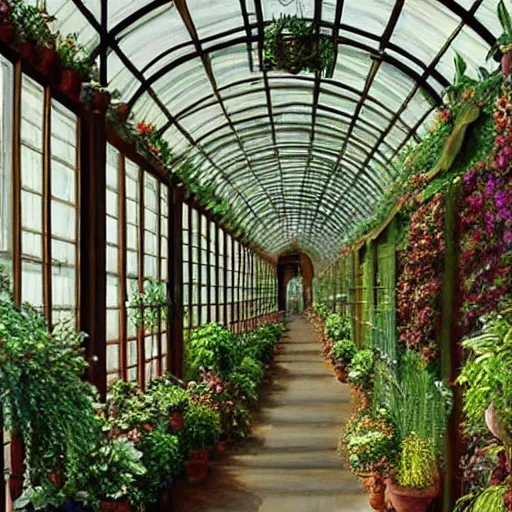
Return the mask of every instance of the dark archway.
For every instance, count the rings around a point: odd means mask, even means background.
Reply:
[[[312,306],[312,283],[314,275],[313,265],[310,257],[303,253],[297,252],[290,252],[281,255],[278,259],[277,269],[278,279],[278,305],[280,311],[287,311],[287,288],[289,281],[295,277],[302,276],[303,280],[303,294],[304,292],[303,302],[306,309]]]

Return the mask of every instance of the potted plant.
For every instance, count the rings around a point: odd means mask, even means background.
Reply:
[[[111,95],[107,88],[101,86],[96,82],[92,81],[89,83],[83,84],[81,91],[80,99],[90,111],[104,115],[107,111],[110,105]]]
[[[512,377],[510,370],[512,363],[512,324],[509,319],[510,310],[499,314],[493,314],[483,319],[483,327],[481,332],[464,340],[461,345],[469,352],[457,382],[463,386],[463,411],[465,418],[464,427],[468,435],[484,434],[486,426],[492,434],[503,442],[508,447],[512,449],[512,404],[510,399],[512,390]]]
[[[348,369],[357,352],[357,348],[352,340],[348,339],[345,339],[334,342],[330,355],[332,364],[333,364],[337,378],[341,382],[347,382]]]
[[[357,403],[363,408],[369,407],[370,394],[373,386],[374,378],[375,352],[370,349],[364,349],[357,352],[354,356],[348,368],[348,380]]]
[[[171,383],[166,377],[154,379],[149,384],[147,393],[151,397],[153,410],[157,416],[167,422],[169,427],[173,431],[181,431],[183,428],[183,414],[189,404],[189,396],[186,390],[176,384]]]
[[[1,41],[7,44],[12,44],[15,38],[16,33],[16,29],[12,19],[12,9],[10,4],[5,0],[0,0],[0,41]]]
[[[300,71],[318,72],[329,78],[333,75],[335,63],[335,51],[334,44],[331,38],[323,34],[317,33],[313,24],[295,16],[281,16],[278,20],[274,20],[272,24],[265,30],[264,46],[263,50],[264,64],[267,69],[278,68],[297,75]]]
[[[84,47],[78,44],[77,39],[77,34],[70,34],[64,39],[59,37],[57,41],[57,52],[59,56],[62,67],[61,77],[59,85],[62,91],[70,97],[74,101],[78,102],[80,97],[82,83],[89,80],[95,76],[95,67],[86,51]]]
[[[495,44],[489,52],[487,59],[493,58],[498,61],[501,61],[502,72],[503,78],[507,78],[511,75],[512,55],[512,20],[503,0],[499,0],[497,10],[499,20],[501,24],[503,31],[502,35],[497,39]]]
[[[386,482],[389,500],[397,512],[425,512],[432,501],[439,493],[439,459],[443,451],[444,434],[448,417],[451,410],[451,392],[427,369],[427,363],[421,359],[421,355],[414,351],[406,351],[398,368],[392,363],[386,365],[381,361],[376,367],[376,375],[374,389],[374,406],[387,409],[391,423],[395,426],[399,446],[398,467],[396,473],[390,475]]]
[[[219,414],[206,405],[195,403],[191,403],[184,415],[184,424],[183,437],[185,445],[188,451],[188,459],[186,463],[186,471],[188,476],[191,481],[198,482],[204,481],[208,474],[208,460],[210,451],[218,442],[220,435],[221,427]]]
[[[93,458],[94,462],[89,469],[89,486],[97,500],[101,500],[100,506],[101,512],[130,512],[130,505],[136,506],[142,501],[136,490],[136,480],[147,472],[141,461],[143,454],[135,448],[134,443],[123,437],[109,439],[107,438]]]
[[[19,51],[22,57],[38,67],[46,74],[50,75],[54,72],[57,61],[57,56],[55,50],[55,37],[50,30],[49,24],[54,18],[50,16],[45,12],[36,7],[25,3],[19,0],[15,0],[12,4],[12,20],[16,30],[16,35],[19,41]]]
[[[397,452],[396,436],[393,427],[388,420],[379,413],[374,416],[367,412],[360,412],[353,416],[344,428],[340,437],[339,451],[346,456],[351,470],[362,482],[369,495],[369,502],[373,509],[381,511],[385,509],[385,485],[384,480],[394,465]]]

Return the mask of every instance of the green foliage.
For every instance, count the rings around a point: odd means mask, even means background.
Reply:
[[[443,438],[448,418],[452,404],[450,391],[430,373],[418,354],[412,351],[407,351],[404,356],[399,367],[380,361],[375,368],[374,405],[378,408],[383,408],[387,410],[391,420],[395,427],[399,440],[402,441],[414,433],[423,440],[430,440],[436,449],[436,453],[441,453],[443,448]]]
[[[110,387],[110,398],[107,404],[108,414],[111,419],[112,425],[116,430],[123,432],[127,432],[135,428],[140,430],[146,423],[151,423],[152,419],[151,398],[140,390],[134,382],[127,382],[119,380]]]
[[[96,417],[94,403],[97,397],[93,388],[81,379],[87,366],[81,347],[83,335],[76,332],[71,324],[60,324],[50,333],[42,315],[28,305],[16,306],[10,293],[8,280],[0,268],[1,283],[0,296],[0,394],[5,427],[20,434],[24,440],[28,470],[28,486],[35,487],[48,483],[50,474],[60,471],[66,474],[66,486],[73,487],[84,471],[88,458],[101,436],[101,425]]]
[[[482,332],[463,341],[462,345],[469,353],[457,382],[463,386],[463,411],[465,418],[464,426],[467,433],[476,435],[486,433],[486,428],[484,418],[485,410],[493,403],[501,423],[505,426],[509,436],[512,435],[512,408],[512,376],[510,370],[512,366],[512,323],[504,316],[493,314],[486,319],[483,326]]]
[[[158,280],[152,278],[145,280],[143,293],[135,293],[132,298],[129,306],[131,314],[131,319],[136,327],[144,327],[146,331],[151,333],[158,332],[162,323],[167,319],[168,314],[169,302],[167,296],[165,283],[156,281]]]
[[[340,365],[346,367],[350,365],[353,359],[357,352],[357,348],[353,341],[348,339],[344,340],[343,339],[334,343],[331,352],[331,360],[334,366]]]
[[[192,403],[188,408],[184,414],[184,423],[183,438],[185,445],[188,450],[194,450],[210,448],[214,447],[219,440],[221,431],[220,415],[209,407],[198,403]]]
[[[371,389],[373,385],[375,357],[374,351],[370,349],[365,349],[356,353],[349,366],[348,381],[351,385],[355,386],[362,390],[367,391]]]
[[[148,387],[147,394],[151,398],[152,406],[156,417],[168,419],[169,415],[174,412],[182,412],[188,407],[189,401],[189,396],[185,389],[171,382],[165,377],[161,377],[152,380]]]
[[[233,366],[234,357],[237,357],[235,346],[235,337],[230,331],[215,323],[211,323],[203,326],[192,332],[187,348],[187,361],[186,380],[198,380],[200,369],[213,370],[217,373],[223,375],[227,373]]]
[[[332,39],[323,34],[317,33],[313,24],[297,17],[285,15],[274,21],[265,31],[263,54],[265,66],[270,69],[277,68],[296,74],[301,71],[318,72],[329,78],[333,75],[335,63],[335,48]]]
[[[399,485],[403,487],[422,489],[433,486],[436,477],[437,465],[436,451],[433,443],[431,439],[423,439],[413,432],[402,441],[398,472],[396,477]]]
[[[454,512],[506,512],[506,509],[504,505],[504,497],[509,489],[508,483],[489,487],[478,493],[472,493],[464,496],[458,500],[453,511]]]
[[[495,45],[493,45],[488,54],[487,59],[493,58],[499,60],[503,52],[510,51],[508,48],[512,43],[512,20],[503,0],[498,1],[497,14],[503,31],[501,36],[496,41]]]
[[[340,437],[339,450],[342,453],[346,452],[351,470],[356,474],[361,473],[389,473],[395,464],[397,453],[397,444],[393,427],[383,416],[372,417],[369,413],[360,411],[349,420]]]
[[[159,500],[162,488],[169,478],[173,478],[179,475],[183,466],[183,458],[181,453],[180,444],[177,436],[165,432],[159,429],[155,429],[143,435],[140,442],[137,447],[142,453],[142,462],[147,471],[137,478],[136,485],[140,490],[143,502],[148,504],[155,503]]]
[[[86,473],[88,477],[89,502],[94,503],[106,498],[114,500],[127,499],[133,504],[139,504],[142,498],[138,493],[135,480],[145,474],[146,470],[142,462],[142,453],[136,449],[132,442],[124,438],[115,438],[107,439],[97,452],[92,454],[92,464]]]
[[[22,41],[27,41],[38,44],[45,47],[50,47],[53,43],[56,37],[50,30],[49,25],[54,19],[42,11],[37,7],[29,4],[21,0],[11,0],[10,2],[12,9],[11,14],[11,18],[16,30],[18,38]]]
[[[326,320],[326,319],[330,313],[330,309],[327,305],[317,302],[313,302],[312,307],[312,312],[322,320]]]
[[[64,38],[58,37],[56,47],[60,62],[64,69],[77,71],[84,80],[97,79],[97,69],[93,61],[91,61],[90,55],[86,48],[78,43],[78,35],[74,32],[73,34],[69,34]]]
[[[343,316],[339,313],[332,313],[327,316],[325,323],[325,331],[327,335],[332,342],[349,339],[351,338],[352,330],[351,320],[345,316]]]

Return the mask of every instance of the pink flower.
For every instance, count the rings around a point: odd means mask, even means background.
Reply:
[[[511,245],[512,243],[512,231],[505,231],[504,236],[504,241],[507,245]]]

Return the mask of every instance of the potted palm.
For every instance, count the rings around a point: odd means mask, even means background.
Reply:
[[[353,341],[349,339],[344,339],[334,342],[330,355],[330,356],[337,378],[340,382],[347,382],[348,370],[347,370],[351,363],[357,352],[357,349]]]
[[[512,20],[503,0],[499,0],[497,10],[499,20],[501,24],[503,31],[502,35],[497,39],[495,44],[489,52],[487,59],[493,58],[494,60],[501,61],[502,72],[503,78],[507,78],[511,75],[512,57]]]
[[[443,438],[449,413],[451,409],[451,395],[448,389],[435,379],[417,353],[408,350],[404,356],[399,367],[379,365],[376,379],[374,400],[389,411],[390,420],[395,427],[399,444],[397,469],[386,481],[388,497],[396,512],[425,512],[434,498],[438,496],[440,491],[439,478],[439,463],[443,448]]]
[[[208,462],[210,451],[219,442],[221,428],[220,419],[220,415],[207,406],[193,402],[188,408],[184,415],[184,422],[183,437],[185,445],[188,451],[188,459],[186,463],[186,472],[190,480],[194,482],[200,482],[205,480],[208,474]]]

